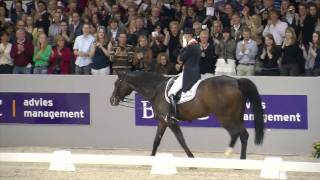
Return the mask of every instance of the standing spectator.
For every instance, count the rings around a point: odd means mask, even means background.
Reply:
[[[91,74],[96,75],[109,75],[111,71],[110,64],[111,66],[111,63],[109,59],[109,53],[107,49],[107,45],[108,45],[106,37],[106,30],[104,26],[99,26],[97,32],[98,30],[97,38],[96,36],[96,41],[91,48],[90,52],[90,56],[92,59],[91,70]]]
[[[43,27],[45,31],[46,34],[48,34],[49,26],[50,26],[50,22],[49,18],[50,14],[48,13],[46,9],[46,5],[45,2],[40,0],[40,2],[39,0],[37,4],[38,6],[38,10],[35,15],[36,24],[35,22],[36,27]]]
[[[237,43],[236,53],[236,57],[239,63],[238,62],[237,71],[237,75],[240,76],[253,76],[255,71],[255,65],[256,61],[255,59],[258,51],[258,47],[255,41],[251,39],[251,33],[250,29],[246,28],[244,28],[243,31],[243,40]]]
[[[303,55],[298,43],[297,40],[295,32],[293,28],[290,27],[286,30],[285,35],[285,39],[282,46],[282,52],[283,50],[282,58],[282,62],[280,70],[280,75],[283,76],[297,76],[299,73],[299,66],[301,61],[303,61]]]
[[[47,74],[48,72],[49,58],[51,54],[52,50],[52,49],[51,45],[48,44],[48,40],[46,35],[47,34],[43,33],[39,35],[39,38],[35,48],[34,47],[34,52],[33,59],[34,65],[33,74]]]
[[[91,58],[89,55],[90,49],[93,44],[95,40],[95,39],[90,33],[90,25],[85,23],[86,24],[83,24],[82,30],[83,34],[77,37],[74,44],[73,49],[74,49],[74,53],[77,57],[76,56],[75,67],[75,72],[76,74],[80,74],[89,75],[91,71],[91,67],[90,66],[91,62]]]
[[[33,39],[33,38],[32,34],[27,31],[26,30],[25,22],[21,20],[19,20],[16,24],[16,30],[19,29],[20,29],[24,30],[26,35],[26,39],[29,41],[32,41]],[[16,40],[16,35],[17,34],[14,33],[10,34],[9,41],[10,43],[14,43]]]
[[[231,31],[231,37],[236,40],[236,42],[240,41],[242,38],[242,34],[244,27],[245,26],[241,24],[241,19],[239,14],[236,13],[232,15],[232,20],[231,24],[232,22]]]
[[[71,39],[69,35],[70,34],[68,30],[68,25],[66,21],[62,21],[60,24],[60,30],[59,35],[61,35],[64,39],[65,46],[70,47],[68,48],[72,48],[72,44]],[[57,42],[56,40],[55,42]]]
[[[317,53],[317,52],[320,47],[320,32],[314,32],[312,35],[312,42],[309,42],[309,44],[307,47],[302,44],[301,43],[301,48],[303,52],[303,55],[306,61],[305,68],[305,75],[308,76],[312,76],[313,73],[312,73],[315,63],[316,58],[318,54]]]
[[[145,26],[144,19],[143,17],[137,17],[136,20],[136,33],[137,37],[142,36],[140,35],[148,36],[148,30],[143,26]]]
[[[193,6],[192,8],[192,6],[188,6],[190,7],[187,7],[187,15],[188,16],[184,17],[183,21],[181,21],[181,25],[182,25],[181,27],[183,30],[187,28],[192,28],[193,24],[193,23],[196,19],[195,20],[196,16]],[[171,22],[170,23],[171,25]]]
[[[166,48],[164,44],[164,36],[161,32],[160,30],[160,32],[156,29],[160,29],[161,31],[160,27],[158,28],[156,28],[151,34],[151,39],[150,46],[152,50],[153,58],[156,59],[158,54],[162,52],[165,52],[166,50]]]
[[[163,53],[159,53],[157,57],[157,62],[155,68],[155,72],[159,74],[166,75],[172,75],[174,71],[174,68],[172,63],[170,62],[169,57],[167,54],[162,52]]]
[[[173,64],[177,64],[177,58],[180,52],[181,45],[180,42],[180,34],[179,25],[177,21],[171,21],[169,27],[170,32],[166,29],[164,29],[165,38],[164,43],[165,46],[167,46],[169,54],[169,58],[170,60]]]
[[[205,4],[204,1],[205,0],[195,0],[195,6],[196,20],[201,23],[204,22],[204,21],[206,18],[207,17]]]
[[[16,40],[13,44],[10,54],[10,55],[13,59],[14,68],[13,71],[14,74],[31,74],[31,70],[32,66],[31,62],[33,55],[34,48],[33,47],[32,42],[28,41],[26,38],[26,33],[24,29],[18,29],[16,32]]]
[[[231,27],[231,23],[232,15],[234,14],[234,10],[231,4],[227,3],[224,5],[223,14],[222,12],[220,16],[220,20],[222,23],[224,28],[229,28]]]
[[[109,24],[110,24],[107,28],[107,33],[106,35],[108,40],[111,40],[114,44],[114,42],[118,41],[118,38],[121,31],[123,31],[119,26],[118,21],[119,20],[117,20],[113,18],[113,19],[110,20]]]
[[[141,35],[138,39],[138,44],[135,51],[135,55],[133,61],[134,70],[147,71],[151,71],[151,65],[153,54],[152,56],[152,51],[150,47],[148,42],[148,38],[145,36]]]
[[[13,3],[15,7],[16,8],[12,8],[11,11],[11,21],[15,24],[17,21],[22,19],[22,17],[25,13],[25,12],[22,6],[22,2],[21,0],[17,0],[14,2]]]
[[[254,40],[257,44],[259,47],[262,43],[262,36],[263,28],[261,18],[259,15],[254,15],[250,17],[250,25],[249,23],[248,27],[251,31],[251,36],[252,40]]]
[[[121,32],[119,35],[119,43],[115,45],[114,45],[110,42],[109,41],[108,49],[110,53],[110,59],[112,63],[113,73],[114,74],[116,74],[117,71],[126,70],[132,70],[132,64],[134,53],[134,49],[132,45],[127,44],[127,33],[125,32]]]
[[[54,40],[57,35],[61,32],[60,21],[61,23],[61,14],[57,12],[55,12],[53,16],[53,22],[49,27],[48,38],[48,42],[53,45],[54,45]]]
[[[277,47],[274,40],[273,36],[271,34],[267,34],[265,37],[265,41],[264,46],[262,52],[259,56],[259,60],[262,62],[262,66],[261,71],[259,74],[259,75],[266,76],[278,76],[280,75],[278,61],[281,56],[281,48]]]
[[[231,37],[229,28],[225,28],[223,31],[223,39],[219,41],[215,39],[215,53],[218,57],[216,65],[215,74],[216,75],[226,75],[235,76],[236,74],[236,65],[235,58],[236,44],[235,40]]]
[[[154,6],[151,11],[151,14],[149,18],[148,17],[147,26],[148,32],[150,33],[155,29],[157,25],[160,25],[161,28],[165,26],[164,25],[162,21],[161,23],[160,16],[160,8],[156,6]]]
[[[80,21],[80,17],[78,12],[74,12],[72,15],[71,25],[70,23],[69,28],[69,30],[71,42],[74,43],[75,39],[79,36],[82,35],[83,24]]]
[[[280,21],[279,18],[278,12],[274,10],[271,10],[270,13],[270,19],[263,32],[263,34],[264,38],[267,34],[272,34],[274,38],[275,42],[277,46],[281,46],[285,36],[285,32],[288,26],[287,23]]]
[[[209,38],[209,32],[207,31],[202,31],[200,34],[200,47],[201,51],[200,68],[200,74],[204,74],[209,73],[214,74],[216,61],[213,44],[212,44],[208,42]]]
[[[315,29],[315,25],[317,21],[317,10],[315,5],[311,4],[308,13],[307,5],[303,4],[299,4],[299,23],[298,27],[300,31],[301,35],[301,41],[304,45],[308,45],[308,43],[312,41],[312,33],[313,33]],[[298,35],[297,37],[299,37]]]
[[[65,39],[63,36],[59,35],[55,38],[55,41],[56,47],[53,48],[49,61],[50,61],[50,65],[48,69],[48,74],[70,74],[71,72],[71,65],[73,58],[71,49],[65,45]]]
[[[33,34],[36,30],[36,28],[34,26],[33,17],[29,15],[28,17],[27,15],[26,24],[25,22],[26,27],[25,27],[27,32],[28,32],[30,35],[31,33],[33,38]]]
[[[222,40],[223,36],[222,33],[222,29],[223,29],[221,21],[217,21],[219,20],[215,21],[214,21],[211,32],[211,37],[212,35],[213,42]]]
[[[295,6],[292,3],[288,8],[286,12],[282,17],[282,20],[287,23],[288,23],[288,26],[294,28],[294,29],[297,35],[298,33],[299,35],[299,30],[298,26],[299,22],[299,16],[296,12]]]
[[[12,48],[12,44],[10,43],[9,42],[9,34],[5,31],[3,31],[1,35],[0,52],[0,74],[12,74],[13,65],[13,61],[10,55],[10,52]]]
[[[200,42],[200,34],[202,31],[202,24],[199,22],[197,21],[193,23],[193,29],[194,31],[193,38],[199,42]]]

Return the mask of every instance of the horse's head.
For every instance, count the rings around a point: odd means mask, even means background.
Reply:
[[[118,74],[118,78],[115,83],[114,86],[114,90],[111,97],[110,98],[110,104],[114,106],[119,105],[120,101],[123,101],[124,98],[130,94],[133,90],[130,86],[128,82],[126,80],[126,73],[128,72],[123,71],[116,73]]]

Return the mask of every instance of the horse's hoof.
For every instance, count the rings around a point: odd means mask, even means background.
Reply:
[[[233,152],[233,148],[228,147],[225,151],[224,154],[225,156],[230,157],[231,156]]]

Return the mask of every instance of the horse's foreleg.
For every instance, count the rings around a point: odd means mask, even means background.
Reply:
[[[172,130],[178,141],[186,153],[188,157],[193,158],[194,156],[190,150],[189,149],[187,145],[183,136],[183,134],[178,123],[176,121],[175,123],[171,123],[169,124],[169,128]]]
[[[240,159],[246,159],[246,157],[247,143],[249,136],[249,135],[246,129],[244,128],[246,127],[243,127],[240,132],[241,149],[241,151]]]
[[[155,156],[156,153],[159,145],[163,136],[164,133],[167,127],[167,126],[166,122],[162,121],[159,121],[159,122],[156,134],[153,145],[153,149],[152,150],[151,156]]]

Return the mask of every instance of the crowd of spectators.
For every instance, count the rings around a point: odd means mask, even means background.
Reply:
[[[162,74],[172,75],[181,72],[183,65],[179,59],[180,51],[182,47],[182,35],[184,30],[193,28],[194,37],[199,43],[202,52],[201,56],[200,67],[201,74],[229,75],[296,76],[320,76],[320,0],[174,0],[42,0],[28,1],[14,0],[10,5],[5,1],[0,1],[0,74],[84,74],[103,75],[114,74],[120,70],[156,72]]]

